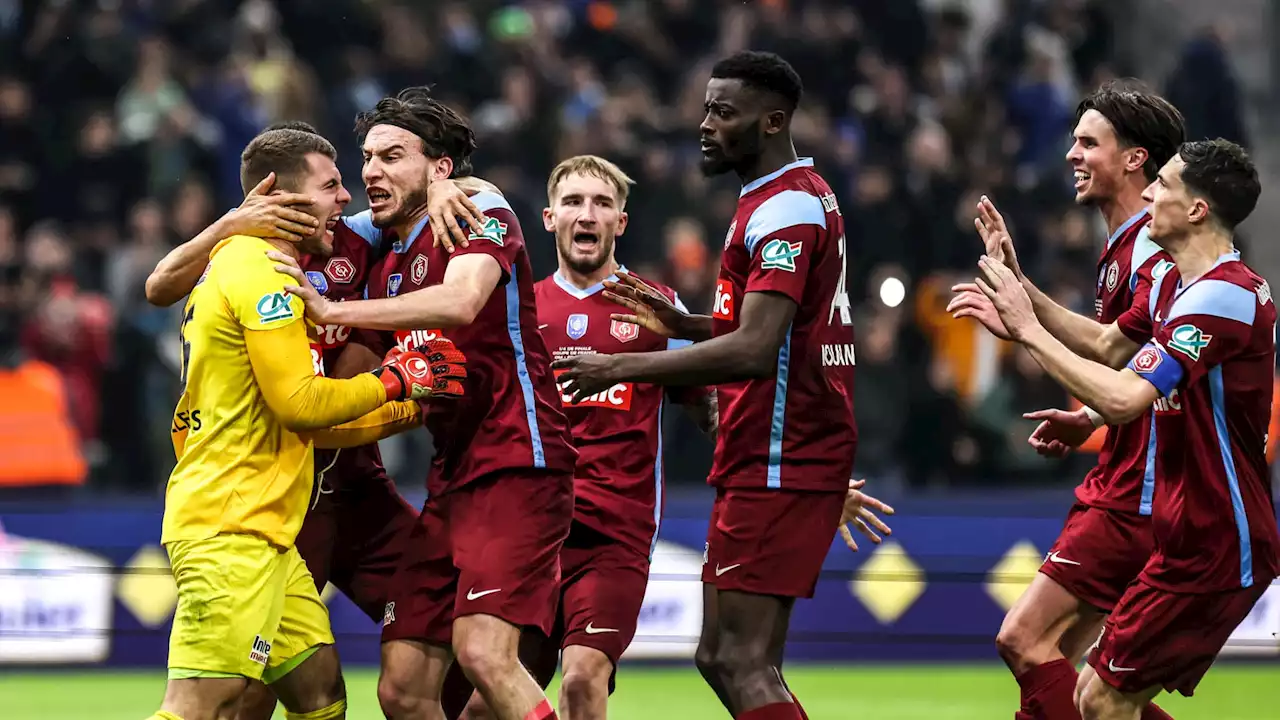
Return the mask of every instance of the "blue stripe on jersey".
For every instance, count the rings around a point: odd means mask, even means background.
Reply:
[[[1221,366],[1215,366],[1208,373],[1215,429],[1226,475],[1239,542],[1241,587],[1249,587],[1253,585],[1252,564],[1252,556],[1248,520],[1244,506],[1226,421],[1224,384]]]
[[[808,192],[796,190],[787,190],[775,194],[755,209],[748,222],[744,234],[744,239],[749,255],[753,255],[757,245],[769,235],[785,228],[802,225],[817,225],[826,229],[826,216],[821,200]]]
[[[534,389],[528,369],[526,353],[524,347],[520,322],[520,308],[519,285],[516,266],[512,266],[510,279],[506,287],[506,302],[507,328],[514,352],[517,374],[523,397],[526,416],[532,444],[534,467],[539,468],[546,467],[545,455],[537,421]]]
[[[1139,509],[1139,514],[1145,516],[1152,515],[1155,477],[1157,437],[1156,430],[1156,416],[1154,410],[1150,411],[1149,435],[1147,447],[1142,490]]]
[[[1144,208],[1133,216],[1128,219],[1113,233],[1109,237],[1105,246],[1109,248],[1134,224],[1146,213],[1148,209]]]
[[[1162,249],[1152,241],[1149,236],[1148,227],[1144,227],[1139,232],[1132,249],[1130,276],[1130,292],[1136,291],[1140,268],[1152,257]]]
[[[382,231],[373,225],[371,210],[365,210],[355,215],[341,217],[344,224],[369,244],[375,248],[380,244]]]
[[[785,423],[791,342],[791,330],[789,326],[785,340],[778,353],[777,372],[774,405],[772,414],[767,475],[767,487],[776,489],[781,486],[782,449]]]
[[[1159,323],[1156,319],[1157,309],[1161,287],[1163,282],[1170,273],[1166,273],[1158,277],[1154,278],[1152,288],[1150,292],[1148,303],[1149,315],[1153,323],[1153,335],[1154,329]]]
[[[1182,366],[1160,345],[1152,339],[1125,366],[1153,385],[1163,396],[1168,397],[1183,379],[1184,373]],[[1148,369],[1140,369],[1134,362],[1149,349],[1153,349],[1160,355],[1160,361]]]
[[[664,479],[663,474],[663,445],[665,396],[659,403],[657,422],[658,427],[657,438],[657,447],[654,472],[655,490],[654,518],[655,526],[650,548],[649,559],[652,563],[658,539],[662,516]]]
[[[1222,280],[1209,279],[1198,281],[1186,288],[1181,296],[1176,299],[1165,322],[1171,322],[1174,318],[1191,315],[1206,315],[1235,321],[1252,326],[1257,308],[1257,295],[1252,291],[1238,285]]]
[[[759,188],[790,170],[802,167],[812,167],[814,163],[812,157],[806,157],[790,163],[775,171],[750,182],[744,185],[740,193],[740,197]]]
[[[471,197],[472,201],[481,212],[485,212],[495,209],[504,209],[515,214],[506,198],[499,194],[489,191],[482,191]]]
[[[667,344],[667,350],[672,350],[693,345],[692,341],[684,339],[669,338]],[[673,303],[678,310],[687,314],[688,312],[687,308],[681,300],[678,294],[673,291]]]

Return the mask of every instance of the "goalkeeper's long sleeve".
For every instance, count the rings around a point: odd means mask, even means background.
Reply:
[[[275,329],[244,331],[245,343],[256,382],[267,405],[285,427],[297,433],[328,428],[360,418],[387,403],[387,392],[381,381],[372,374],[365,373],[350,379],[332,379],[316,376],[304,322],[296,321]]]
[[[416,427],[421,423],[422,415],[419,404],[415,401],[394,401],[387,404],[353,421],[329,428],[308,433],[307,436],[318,449],[331,449],[350,448],[372,443]]]

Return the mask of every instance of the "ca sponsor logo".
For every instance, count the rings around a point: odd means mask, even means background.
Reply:
[[[1173,330],[1167,343],[1169,349],[1179,351],[1194,361],[1198,361],[1202,351],[1212,341],[1212,336],[1205,333],[1194,325],[1188,324],[1179,326]]]
[[[1174,263],[1168,260],[1161,260],[1153,266],[1152,273],[1153,279],[1159,279],[1175,266]]]
[[[762,269],[771,270],[780,270],[794,273],[796,269],[795,260],[801,253],[803,242],[791,243],[780,238],[776,238],[767,242],[761,252]]]
[[[485,222],[478,230],[473,232],[468,236],[468,240],[486,239],[499,246],[503,246],[508,229],[507,224],[501,222],[495,218],[489,217]]]
[[[274,292],[261,296],[256,305],[256,311],[259,316],[260,322],[267,323],[294,318],[295,314],[292,306],[289,301],[289,294],[282,292]]]

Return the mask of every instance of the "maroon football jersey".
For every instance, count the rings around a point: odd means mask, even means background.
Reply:
[[[1108,427],[1095,465],[1076,489],[1076,498],[1083,504],[1104,509],[1150,515],[1155,482],[1153,456],[1155,445],[1150,429],[1153,418],[1148,414],[1123,426]],[[1153,274],[1163,274],[1173,266],[1169,256],[1148,237],[1147,230],[1151,217],[1146,208],[1127,221],[1111,235],[1099,260],[1095,307],[1098,323],[1113,323],[1137,301],[1143,301],[1148,296]]]
[[[710,480],[712,485],[834,491],[846,489],[853,467],[857,436],[852,403],[855,355],[851,308],[845,288],[846,267],[843,220],[831,188],[813,169],[812,159],[803,158],[744,186],[726,241],[714,298],[713,334],[720,337],[737,329],[742,300],[749,291],[781,293],[799,305],[778,356],[776,372],[768,377],[718,385],[720,423]]]
[[[1272,385],[1275,368],[1275,307],[1268,284],[1232,252],[1220,258],[1213,268],[1184,288],[1176,271],[1157,279],[1146,307],[1125,316],[1126,335],[1137,336],[1145,329],[1150,339],[1127,366],[1160,390],[1161,397],[1154,405],[1156,444],[1153,527],[1156,549],[1142,576],[1146,583],[1171,592],[1206,593],[1270,583],[1280,569],[1280,545],[1266,459],[1266,437],[1271,415]]]
[[[345,222],[336,224],[334,231],[334,251],[330,257],[303,255],[300,263],[309,281],[318,292],[331,300],[341,301],[361,298],[375,257],[375,247],[355,232]],[[315,469],[319,492],[354,488],[369,482],[391,482],[382,466],[378,444],[372,444],[338,450],[315,450]],[[351,329],[337,325],[321,325],[310,328],[312,357],[317,375],[327,375],[351,337]]]
[[[664,491],[662,427],[664,408],[664,389],[656,384],[623,382],[573,405],[570,397],[562,396],[563,410],[569,420],[578,457],[575,469],[575,520],[651,556],[661,519]],[[602,297],[602,283],[584,290],[572,285],[558,273],[535,284],[540,332],[554,360],[589,353],[645,352],[672,349],[690,342],[665,338],[633,324],[609,319],[620,307]],[[689,402],[705,393],[699,388],[673,388],[677,399]],[[683,310],[683,305],[671,288],[646,280]]]
[[[532,275],[519,222],[503,196],[486,191],[471,198],[488,219],[486,226],[472,231],[468,248],[458,247],[453,254],[434,246],[432,231],[425,217],[407,242],[397,240],[369,277],[368,298],[390,297],[442,283],[450,260],[477,253],[490,255],[501,265],[502,279],[472,324],[443,332],[436,328],[408,329],[380,335],[384,347],[394,343],[409,349],[442,335],[455,343],[468,359],[464,398],[424,404],[425,422],[433,437],[436,450],[427,484],[429,495],[437,496],[495,472],[516,469],[546,469],[572,473],[576,457],[551,370],[549,355],[539,333]],[[381,237],[366,212],[354,217],[351,225],[365,238]]]

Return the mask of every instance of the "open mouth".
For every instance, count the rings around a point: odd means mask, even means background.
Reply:
[[[705,155],[709,155],[719,152],[719,145],[706,139],[702,139],[700,143],[700,150]]]
[[[331,242],[334,240],[334,231],[341,218],[340,212],[331,216],[325,223],[325,238]]]
[[[371,209],[386,205],[391,199],[391,194],[387,191],[380,188],[370,188],[367,193]]]
[[[596,234],[590,233],[580,232],[574,234],[572,241],[573,248],[583,252],[590,252],[594,251],[601,241]]]
[[[1083,170],[1076,170],[1074,173],[1074,186],[1077,191],[1084,189],[1088,184],[1091,179],[1091,174]]]

